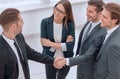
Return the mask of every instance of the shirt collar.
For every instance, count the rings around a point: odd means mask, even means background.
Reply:
[[[94,27],[100,23],[102,21],[100,21],[93,23],[91,22],[89,22],[93,24],[91,25],[94,26]]]
[[[11,45],[13,45],[14,42],[15,41],[8,38],[2,33],[2,36],[7,42],[8,43]]]
[[[107,34],[110,34],[116,30],[119,26],[119,25],[115,26],[114,28],[107,30]]]

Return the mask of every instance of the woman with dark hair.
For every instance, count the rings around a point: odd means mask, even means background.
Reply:
[[[60,57],[66,57],[64,58],[72,57],[73,55],[73,50],[75,42],[75,27],[73,15],[72,10],[71,3],[67,0],[60,0],[54,7],[53,11],[53,15],[51,17],[45,18],[42,20],[41,25],[41,43],[43,47],[43,54],[47,55],[51,57],[55,57],[54,58],[59,56]],[[62,69],[57,69],[52,65],[50,65],[46,64],[45,66],[46,70],[46,75],[47,79],[65,79],[70,69],[68,66],[64,66]]]

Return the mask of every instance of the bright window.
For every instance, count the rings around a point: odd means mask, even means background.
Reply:
[[[0,8],[5,8],[12,7],[25,5],[34,4],[43,3],[51,1],[49,0],[0,0]]]

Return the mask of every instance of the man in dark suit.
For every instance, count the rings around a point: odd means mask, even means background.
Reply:
[[[95,72],[95,79],[120,79],[120,5],[115,3],[107,3],[105,6],[103,11],[102,12],[101,22],[101,26],[107,29],[107,34],[105,38],[104,42],[98,55],[96,59]]]
[[[3,31],[0,37],[0,79],[30,79],[29,69],[28,65],[28,61],[27,59],[33,60],[39,62],[47,64],[52,64],[54,60],[53,58],[50,58],[37,52],[28,46],[28,44],[26,43],[24,38],[22,34],[21,34],[23,23],[24,25],[23,20],[21,16],[19,11],[18,10],[13,8],[10,8],[5,10],[1,13],[0,18],[0,24],[2,25]],[[14,44],[15,42],[15,46]]]
[[[100,21],[101,11],[103,10],[103,6],[104,4],[102,0],[92,0],[88,1],[87,11],[86,13],[88,21],[83,28],[79,36],[78,44],[77,49],[77,53],[76,51],[77,56],[78,54],[80,55],[73,58],[71,58],[68,60],[69,62],[67,65],[71,66],[78,65],[77,68],[77,79],[94,79],[94,72],[93,74],[94,70],[95,58],[99,50],[101,45],[102,45],[103,40],[106,33],[106,29],[102,28],[100,25]],[[90,31],[89,29],[88,31],[89,27],[91,27]],[[86,37],[86,35],[87,31],[88,33]],[[64,61],[64,63],[63,66],[65,63]],[[60,64],[62,65],[61,62]],[[85,63],[82,63],[83,62]]]

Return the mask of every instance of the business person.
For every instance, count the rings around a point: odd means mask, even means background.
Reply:
[[[73,51],[75,40],[75,31],[73,15],[72,10],[71,3],[67,0],[60,0],[54,7],[53,11],[53,15],[49,17],[42,20],[41,25],[41,43],[43,46],[43,54],[47,55],[54,58],[59,56],[62,57],[69,58],[67,57],[72,57],[73,55]],[[70,67],[69,66],[65,66],[61,69],[58,69],[56,68],[52,65],[45,64],[47,65],[45,65],[46,71],[46,75],[47,79],[65,79],[70,69]]]
[[[52,64],[54,60],[54,59],[47,56],[43,55],[36,51],[31,48],[30,47],[25,41],[25,40],[22,34],[21,35],[22,28],[24,23],[22,18],[20,14],[20,11],[14,8],[7,8],[9,9],[5,9],[0,15],[0,23],[2,26],[3,31],[1,35],[0,36],[0,79],[30,79],[29,69],[28,64],[28,59],[43,63],[48,64]]]
[[[115,3],[107,3],[105,6],[103,11],[102,12],[101,22],[101,26],[107,29],[107,34],[105,38],[104,42],[98,55],[96,59],[95,72],[95,79],[120,79],[120,67],[119,69],[120,65],[120,42],[119,44],[120,40],[120,5]]]
[[[99,51],[103,41],[106,34],[106,29],[105,29],[100,26],[100,22],[101,12],[103,10],[104,2],[101,0],[89,0],[88,3],[87,10],[86,14],[88,21],[85,25],[80,33],[78,41],[77,52],[76,51],[77,56],[78,54],[80,55],[72,58],[67,59],[69,62],[60,63],[61,65],[67,63],[67,65],[71,66],[78,65],[77,68],[77,79],[94,79],[94,71],[95,57],[97,56],[98,52]]]

